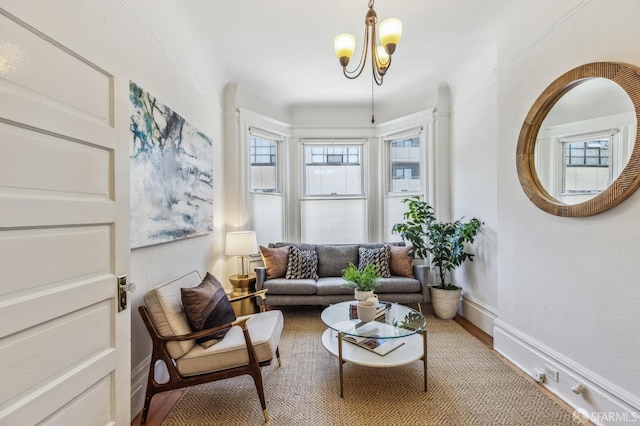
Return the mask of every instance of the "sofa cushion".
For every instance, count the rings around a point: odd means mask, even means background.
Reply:
[[[396,246],[390,245],[390,272],[392,276],[403,276],[411,278],[414,278],[413,267],[413,247],[409,246]]]
[[[316,246],[312,244],[302,243],[301,243],[276,242],[278,243],[270,243],[269,246],[271,248],[275,248],[289,246],[294,246],[301,250],[316,250]]]
[[[268,296],[273,295],[312,295],[316,294],[316,279],[291,279],[279,278],[265,281],[262,286],[263,289],[268,289]]]
[[[316,293],[318,295],[348,295],[346,294],[354,295],[354,289],[341,286],[345,283],[345,280],[340,277],[322,277],[317,280],[316,284],[317,288]]]
[[[379,294],[390,293],[406,293],[421,292],[422,288],[419,280],[413,278],[393,276],[389,278],[380,278],[380,284],[375,288],[375,293]]]
[[[318,263],[317,253],[313,250],[301,250],[294,246],[290,246],[289,249],[287,270],[286,273],[285,278],[290,279],[318,279],[317,271]]]
[[[342,277],[342,271],[347,268],[350,262],[358,265],[359,254],[358,254],[358,245],[316,245],[316,251],[318,258],[318,275],[320,278],[325,277]]]
[[[267,275],[267,279],[280,278],[286,275],[288,260],[289,246],[284,246],[276,248],[269,248],[260,246],[260,250],[263,261],[265,265]]]
[[[195,287],[180,289],[182,301],[185,313],[193,330],[198,331],[219,326],[230,323],[236,320],[236,316],[226,295],[225,290],[217,279],[209,273],[207,273],[201,284]],[[199,344],[212,339],[222,339],[228,331],[228,328],[208,337],[196,340]]]
[[[369,264],[373,264],[376,268],[378,275],[383,278],[387,278],[391,276],[389,263],[390,261],[390,246],[385,244],[385,245],[379,248],[375,248],[369,249],[361,247],[359,249],[359,264],[358,268],[361,272]]]
[[[176,362],[177,369],[183,376],[187,376],[228,369],[241,366],[248,365],[249,358],[242,329],[238,326],[233,326],[222,341],[211,347],[207,348],[197,345],[188,353]],[[283,317],[280,311],[275,310],[253,315],[252,314],[246,324],[255,350],[258,362],[271,360],[278,345],[283,326]]]

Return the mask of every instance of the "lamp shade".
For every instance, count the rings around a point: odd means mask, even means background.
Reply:
[[[350,59],[353,55],[355,48],[355,43],[356,39],[352,34],[348,34],[340,34],[334,38],[334,47],[336,54],[337,58],[345,58]]]
[[[402,28],[402,24],[400,20],[396,18],[387,18],[381,22],[378,28],[379,36],[381,44],[386,47],[387,45],[391,44],[395,46],[399,43],[401,36]]]
[[[254,231],[240,231],[236,232],[228,232],[226,238],[226,243],[225,254],[228,255],[244,256],[256,253],[258,252],[258,248],[256,234]]]

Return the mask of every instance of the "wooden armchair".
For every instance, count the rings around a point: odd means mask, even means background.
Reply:
[[[200,275],[195,271],[162,286],[150,290],[144,297],[146,306],[140,306],[139,311],[152,340],[153,346],[146,394],[141,423],[145,425],[151,400],[156,393],[187,387],[247,374],[253,378],[261,404],[265,422],[269,422],[260,367],[271,364],[274,353],[280,366],[278,345],[283,326],[283,317],[280,311],[264,311],[259,313],[238,318],[235,322],[202,331],[192,332],[183,310],[180,288],[197,286],[201,281]],[[214,345],[206,348],[195,341],[210,336],[224,329],[229,329],[224,338]],[[158,360],[164,361],[169,374],[169,381],[159,384],[155,378],[155,367]],[[237,301],[252,297],[260,297],[264,303],[266,290],[231,299]]]

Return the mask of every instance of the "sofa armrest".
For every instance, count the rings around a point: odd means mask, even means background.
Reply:
[[[430,268],[429,265],[413,265],[414,274],[415,278],[419,280],[422,288],[422,292],[424,296],[424,300],[428,300],[428,286],[429,272]]]
[[[266,267],[256,267],[255,269],[256,277],[256,281],[255,288],[256,286],[256,291],[259,291],[263,289],[263,283],[266,281],[267,277],[266,271]]]

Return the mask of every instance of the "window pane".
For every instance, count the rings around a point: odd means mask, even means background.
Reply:
[[[322,146],[305,146],[305,158],[307,159],[305,167],[305,195],[317,196],[326,195],[362,195],[362,170],[360,162],[360,146],[348,146],[330,145]]]
[[[277,179],[277,141],[264,139],[256,137],[250,137],[250,192],[274,193],[278,192]]]
[[[565,146],[564,150],[565,154],[562,188],[562,195],[593,193],[603,191],[609,185],[609,139],[588,139],[574,142],[565,142]]]
[[[339,200],[324,199],[316,200],[301,200],[301,241],[305,243],[320,244],[339,244],[360,243],[367,240],[366,200],[361,199]]]
[[[420,151],[420,137],[418,136],[412,138],[399,140],[390,141],[391,178],[390,187],[390,192],[405,192],[409,191],[416,192],[422,189]]]

